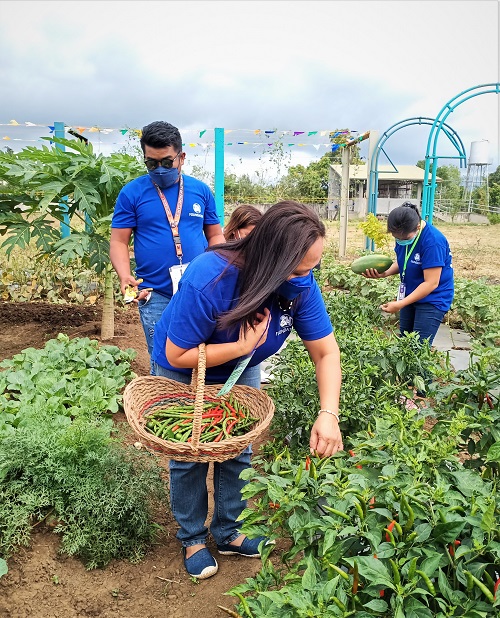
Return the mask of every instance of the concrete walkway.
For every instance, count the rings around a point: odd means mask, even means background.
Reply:
[[[450,361],[455,370],[464,370],[469,367],[469,363],[471,344],[471,338],[469,334],[461,330],[452,329],[443,322],[439,328],[433,343],[433,347],[440,351],[444,352],[449,351]]]

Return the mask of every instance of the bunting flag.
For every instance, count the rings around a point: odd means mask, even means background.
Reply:
[[[53,133],[55,131],[55,127],[53,126],[48,126],[48,127],[50,131],[50,133]]]
[[[77,132],[81,134],[86,130],[86,127],[76,127]]]
[[[93,133],[98,132],[101,130],[98,127],[94,126],[90,128],[89,131],[89,132]]]
[[[319,132],[317,131],[309,131],[308,134],[308,136],[315,135]]]
[[[8,136],[4,136],[3,139],[4,140],[10,140],[12,139]]]
[[[15,120],[12,120],[8,123],[11,125],[14,125],[15,126],[20,124]]]
[[[120,132],[123,136],[124,135],[129,131],[126,129],[121,129]]]
[[[304,133],[304,131],[295,131],[294,130],[293,135],[296,136],[300,135]]]
[[[207,130],[203,130],[199,132],[199,137],[201,138],[204,134],[206,131]]]

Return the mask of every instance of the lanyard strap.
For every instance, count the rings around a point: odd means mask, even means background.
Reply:
[[[177,256],[181,264],[183,255],[178,226],[182,210],[184,193],[183,180],[182,174],[179,177],[179,192],[175,214],[173,217],[172,214],[171,209],[165,196],[157,184],[153,183],[162,202],[172,234],[175,246]]]
[[[410,248],[409,253],[408,251],[408,247],[405,247],[405,256],[402,275],[401,276],[401,281],[404,281],[405,274],[407,263],[412,254],[415,247],[417,243],[422,230],[422,227],[421,227]]]

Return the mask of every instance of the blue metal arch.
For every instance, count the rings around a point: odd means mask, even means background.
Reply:
[[[454,109],[464,102],[479,95],[491,93],[500,94],[500,83],[490,83],[488,84],[478,85],[463,91],[448,101],[439,112],[431,128],[427,144],[425,161],[424,182],[422,198],[422,217],[431,224],[434,207],[434,202],[436,187],[436,172],[438,155],[436,155],[437,142],[439,134],[445,124],[445,120]],[[481,90],[478,92],[472,92],[477,90]],[[430,152],[432,147],[432,155]]]
[[[378,167],[380,152],[384,153],[397,173],[397,168],[382,147],[388,139],[396,132],[403,128],[410,126],[420,124],[432,125],[436,122],[434,118],[424,117],[412,117],[400,121],[387,129],[378,140],[374,150],[374,155],[370,162],[370,166],[368,184],[368,213],[376,214],[377,209],[378,179],[379,174]],[[459,153],[460,165],[466,161],[465,149],[462,141],[460,137],[452,127],[443,123],[445,133]],[[365,248],[370,248],[370,242],[368,238],[365,239]],[[371,249],[374,249],[372,241],[371,243]]]

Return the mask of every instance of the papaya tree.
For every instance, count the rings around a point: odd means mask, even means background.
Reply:
[[[108,156],[94,153],[92,143],[53,137],[42,138],[63,146],[65,150],[57,146],[27,147],[18,153],[0,152],[0,234],[6,238],[0,246],[9,255],[15,246],[24,248],[31,244],[35,246],[40,258],[50,255],[57,256],[66,264],[78,258],[104,277],[104,295],[101,334],[102,339],[111,339],[114,335],[114,297],[113,270],[109,257],[109,241],[111,220],[115,202],[120,190],[127,182],[144,173],[143,163],[137,158],[125,153],[114,153]],[[62,237],[58,222],[68,224],[70,234]]]

